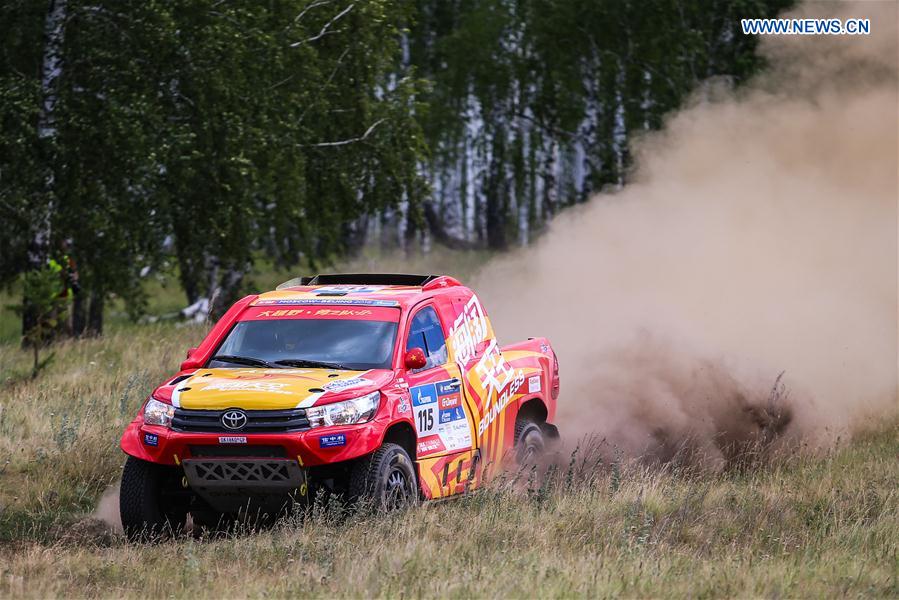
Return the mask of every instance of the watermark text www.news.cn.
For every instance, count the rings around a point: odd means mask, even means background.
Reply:
[[[747,35],[870,35],[870,19],[864,18],[851,18],[847,19],[831,18],[823,19],[813,18],[791,19],[782,18],[772,19],[741,19],[743,33]]]

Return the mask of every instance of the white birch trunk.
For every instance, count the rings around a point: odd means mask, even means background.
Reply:
[[[621,189],[623,185],[624,165],[624,154],[627,141],[627,135],[624,100],[623,97],[625,81],[625,73],[624,66],[619,59],[616,79],[615,100],[614,125],[613,134],[613,148],[616,171],[616,188]]]
[[[643,91],[643,96],[641,104],[641,109],[643,113],[643,129],[648,131],[651,128],[650,117],[653,107],[652,88],[652,75],[649,70],[644,70],[643,75],[644,88]]]
[[[62,73],[62,54],[67,13],[67,0],[51,0],[45,19],[44,28],[45,43],[42,61],[41,78],[41,105],[37,126],[37,133],[40,140],[49,146],[57,135],[56,122],[56,109],[58,101],[57,83]],[[36,223],[28,251],[28,262],[31,270],[40,269],[46,264],[49,257],[52,217],[56,207],[54,196],[55,178],[53,165],[45,164],[44,187],[46,199]]]

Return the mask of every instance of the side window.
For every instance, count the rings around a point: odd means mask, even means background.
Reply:
[[[447,360],[447,353],[445,337],[437,314],[433,307],[428,306],[422,309],[413,317],[406,346],[406,351],[416,347],[423,348],[427,359],[426,369],[445,364]]]

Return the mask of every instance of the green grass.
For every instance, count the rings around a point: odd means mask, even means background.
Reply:
[[[178,365],[184,351],[203,335],[203,328],[172,325],[132,326],[121,324],[103,338],[60,344],[54,366],[37,380],[8,381],[0,397],[0,596],[258,597],[268,595],[423,597],[669,596],[686,597],[750,596],[825,597],[852,595],[891,597],[899,596],[899,460],[899,423],[889,423],[824,456],[797,456],[757,470],[716,475],[648,470],[635,465],[598,465],[581,452],[572,469],[565,455],[548,483],[499,481],[466,497],[386,515],[340,516],[326,511],[308,518],[288,521],[271,530],[212,541],[185,539],[149,546],[130,546],[88,518],[104,489],[116,482],[124,458],[116,446],[120,432],[151,388]],[[7,371],[26,370],[28,359],[14,344],[0,345],[0,362]]]
[[[649,469],[633,464],[601,464],[582,448],[572,463],[564,453],[547,479],[503,479],[465,497],[385,515],[344,515],[326,508],[305,519],[293,518],[268,531],[215,540],[182,539],[151,546],[130,546],[92,517],[102,493],[117,482],[124,459],[117,445],[122,430],[152,388],[176,369],[186,349],[200,341],[207,328],[166,321],[150,325],[130,324],[120,306],[112,305],[105,337],[56,344],[54,364],[35,381],[26,378],[30,357],[19,349],[9,315],[0,317],[0,547],[0,597],[104,596],[212,598],[242,596],[395,597],[722,597],[899,597],[899,422],[889,422],[824,455],[795,455],[761,468],[717,474]],[[471,254],[463,261],[433,257],[402,261],[404,271],[450,272],[467,279],[488,256]],[[161,314],[181,307],[184,299],[170,281],[150,283],[150,313]],[[344,270],[394,270],[400,262],[373,255],[344,266]],[[293,275],[268,271],[252,278],[261,290]]]

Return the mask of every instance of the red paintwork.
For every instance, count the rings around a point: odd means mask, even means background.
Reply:
[[[288,457],[298,457],[305,467],[349,460],[371,453],[381,445],[388,428],[403,422],[416,430],[410,403],[409,383],[414,377],[405,366],[405,344],[412,313],[423,305],[433,305],[448,336],[462,306],[473,296],[472,291],[451,277],[443,276],[431,281],[423,287],[391,286],[390,300],[395,301],[400,309],[375,307],[378,319],[399,313],[398,341],[395,345],[392,371],[374,371],[366,376],[382,394],[379,409],[372,421],[359,425],[316,428],[299,433],[247,435],[247,445],[280,445],[286,449]],[[148,461],[165,464],[175,464],[182,459],[191,457],[189,445],[219,444],[218,437],[230,434],[214,433],[179,433],[163,427],[144,425],[142,409],[125,430],[121,439],[121,448],[126,454]],[[528,358],[523,365],[540,368],[540,393],[525,395],[506,407],[512,418],[505,419],[502,430],[493,432],[476,442],[481,450],[490,451],[491,442],[510,446],[514,435],[514,415],[525,402],[537,397],[546,406],[548,423],[554,422],[558,389],[558,364],[547,339],[533,338],[526,341],[504,347],[502,351],[526,351],[539,354],[537,358]],[[235,303],[216,324],[200,344],[181,365],[179,373],[153,390],[153,398],[170,403],[174,386],[170,383],[175,377],[189,375],[207,363],[215,350],[237,321],[248,319],[259,319],[262,309],[281,308],[268,305],[251,306],[260,296],[252,294]],[[369,390],[357,389],[327,394],[316,405],[334,402],[357,396]],[[347,436],[346,446],[320,448],[319,437],[341,433]],[[148,446],[143,443],[144,432],[158,435],[158,447]],[[434,473],[459,456],[451,454],[433,464]],[[447,363],[443,377],[450,378],[460,371],[455,363]],[[383,300],[385,296],[358,294],[353,298]],[[478,394],[463,376],[467,396]],[[432,492],[421,483],[424,497],[431,497]],[[314,287],[297,287],[290,290],[311,291]],[[468,470],[472,461],[465,459],[462,470]],[[461,484],[454,484],[457,491],[461,491]],[[475,398],[479,406],[482,400]]]
[[[284,434],[257,434],[247,435],[247,445],[272,445],[284,447],[289,458],[299,457],[305,467],[349,460],[373,452],[381,445],[384,433],[390,425],[402,420],[394,417],[388,413],[382,414],[380,410],[375,419],[363,425],[322,427],[298,433]],[[223,433],[186,433],[174,432],[165,427],[144,425],[141,418],[137,418],[128,425],[122,437],[121,446],[125,453],[150,462],[173,465],[179,460],[192,457],[189,445],[219,445],[218,437],[230,435]],[[344,433],[348,439],[344,447],[320,448],[319,437]],[[157,447],[147,446],[141,443],[144,431],[158,435],[159,443]]]

